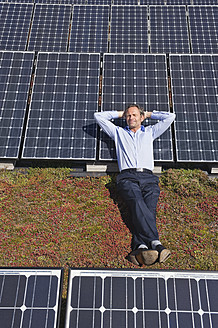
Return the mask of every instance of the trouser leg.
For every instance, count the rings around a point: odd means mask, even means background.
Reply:
[[[146,246],[150,247],[150,242],[159,239],[158,232],[156,226],[156,208],[160,191],[158,184],[158,178],[153,175],[144,173],[126,174],[121,173],[118,179],[118,189],[130,210],[131,218],[134,229],[133,233],[132,248],[135,249],[141,244],[145,244]]]

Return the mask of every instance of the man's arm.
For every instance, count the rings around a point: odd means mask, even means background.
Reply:
[[[159,122],[152,126],[152,133],[153,139],[155,139],[157,138],[167,130],[175,119],[175,115],[174,113],[166,112],[153,111],[151,114],[150,118],[153,119],[159,120]]]
[[[117,127],[116,126],[116,125],[111,122],[112,119],[121,118],[122,118],[123,112],[124,111],[105,111],[103,112],[96,112],[94,113],[94,117],[98,124],[106,134],[107,134],[114,140]]]

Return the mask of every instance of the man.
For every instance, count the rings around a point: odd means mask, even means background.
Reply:
[[[108,111],[95,113],[95,119],[105,133],[109,135],[115,142],[118,164],[120,172],[117,177],[117,186],[120,193],[129,208],[133,227],[132,251],[128,254],[127,259],[137,265],[151,265],[157,262],[164,262],[170,255],[170,251],[163,246],[159,240],[158,232],[156,226],[156,208],[160,192],[159,185],[159,179],[152,172],[154,167],[153,150],[153,141],[169,128],[175,118],[175,114],[167,112],[160,112],[156,111],[150,112],[145,112],[138,104],[133,104],[127,107],[125,111]],[[117,126],[110,121],[118,118],[125,118],[128,125],[124,128]],[[142,122],[148,118],[159,120],[159,122],[151,126],[143,127]]]

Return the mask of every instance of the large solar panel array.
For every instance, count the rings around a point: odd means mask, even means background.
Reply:
[[[188,9],[189,14],[190,30],[192,50],[192,53],[218,53],[218,6],[189,6]]]
[[[217,161],[216,137],[217,131],[214,105],[217,101],[207,95],[217,92],[217,67],[214,62],[207,71],[203,66],[203,75],[207,76],[203,82],[207,83],[201,91],[203,95],[201,99],[195,95],[198,81],[194,76],[187,83],[184,78],[178,83],[174,69],[176,56],[167,54],[178,54],[182,64],[188,57],[192,62],[197,58],[205,58],[201,54],[218,54],[218,7],[213,0],[130,0],[49,0],[25,1],[19,0],[17,4],[9,0],[8,3],[0,1],[0,50],[35,51],[35,62],[33,53],[27,53],[29,64],[24,59],[20,65],[29,65],[22,68],[22,76],[26,75],[26,81],[15,80],[14,73],[8,68],[6,77],[4,70],[0,70],[1,78],[2,101],[5,105],[1,107],[0,126],[2,133],[0,158],[35,158],[115,160],[114,143],[103,134],[100,143],[97,142],[97,127],[93,120],[93,113],[98,110],[123,109],[128,103],[137,102],[149,110],[172,110],[178,113],[181,124],[177,123],[175,144],[169,130],[154,143],[154,157],[156,161],[172,161],[175,153],[179,161]],[[205,110],[212,112],[210,122],[198,124],[198,138],[194,132],[196,125],[192,124],[192,132],[188,132],[188,141],[184,144],[181,125],[186,126],[186,118],[180,116],[181,107],[185,107],[187,102],[184,95],[178,101],[178,94],[182,95],[189,92],[192,105],[196,112],[204,105]],[[211,71],[213,76],[213,92],[206,81]],[[187,68],[181,64],[181,77],[187,76]],[[33,64],[36,72],[32,77],[33,89],[29,89]],[[28,93],[32,94],[28,121],[26,120],[29,108]],[[21,103],[18,97],[22,97],[22,110],[17,110]],[[78,61],[78,65],[72,68],[72,62]],[[154,120],[148,120],[146,124],[154,124]],[[198,148],[191,150],[196,144],[198,139]],[[188,151],[182,148],[188,143]],[[186,91],[185,83],[191,87]],[[97,98],[101,94],[102,104]],[[172,77],[172,87],[168,89]],[[81,123],[85,116],[85,125]],[[25,137],[23,149],[23,137],[25,133]],[[200,57],[194,57],[198,52]],[[201,151],[196,155],[196,149]]]
[[[58,328],[59,320],[60,303],[62,284],[62,269],[32,269],[0,268],[0,311],[1,327],[8,328],[31,328],[37,327],[44,328]]]
[[[170,55],[170,61],[172,81],[172,89],[174,109],[176,116],[176,120],[175,124],[177,157],[178,161],[209,161],[213,162],[218,160],[218,148],[217,144],[218,128],[218,117],[217,113],[218,95],[218,55],[189,55],[185,56],[177,55]]]
[[[94,123],[94,113],[98,107],[99,68],[100,58],[99,54],[52,53],[51,53],[39,53],[37,62],[33,92],[30,109],[22,158],[61,159],[95,159],[96,145],[96,126]]]
[[[72,7],[67,5],[37,4],[36,5],[34,13],[34,17],[31,30],[29,43],[28,50],[43,51],[67,51],[70,18]]]
[[[150,43],[151,53],[189,53],[190,51],[188,32],[187,20],[186,15],[186,6],[150,6],[150,22],[151,30]]]
[[[93,327],[97,328],[106,327],[123,327],[140,328],[144,327],[167,328],[214,328],[218,326],[218,305],[217,298],[218,276],[217,272],[207,272],[151,271],[131,271],[123,270],[119,271],[107,270],[75,270],[71,269],[70,271],[66,318],[66,323],[65,328],[76,328]]]
[[[147,6],[112,6],[111,22],[110,43],[110,53],[148,53],[148,44],[147,23],[148,19],[147,18]]]
[[[142,104],[147,111],[158,110],[169,111],[168,86],[167,88],[168,82],[166,66],[166,55],[120,54],[105,54],[103,62],[103,87],[102,110],[124,110],[124,104],[137,103]],[[170,130],[168,130],[158,139],[154,142],[154,156],[155,160],[161,160],[172,161],[172,147]],[[102,133],[100,145],[100,159],[110,160],[116,158],[114,145],[109,137]]]
[[[109,17],[109,6],[94,6],[74,6],[73,8],[72,31],[71,29],[70,45],[69,50],[73,52],[97,52],[95,53],[107,52],[108,46]]]
[[[34,53],[26,52],[0,52],[0,158],[17,158],[18,156],[22,133],[27,104],[32,71],[33,67]]]
[[[0,3],[0,50],[6,50],[25,51],[27,46],[27,42],[29,30],[33,9],[33,5],[29,4],[15,3]]]

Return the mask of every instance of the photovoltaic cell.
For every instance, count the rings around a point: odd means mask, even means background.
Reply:
[[[70,22],[71,10],[72,7],[69,5],[36,4],[34,12],[33,22],[30,35],[30,39],[28,47],[28,50],[41,51],[60,51],[67,51],[68,38]]]
[[[73,52],[90,52],[103,53],[107,52],[108,46],[109,17],[109,6],[101,6],[89,5],[83,6],[75,5],[73,8],[73,15],[69,49]]]
[[[113,0],[113,5],[138,5],[138,0]]]
[[[151,53],[189,53],[190,51],[188,31],[187,21],[186,14],[186,6],[150,6],[150,44],[150,49]]]
[[[10,50],[21,51],[25,51],[27,44],[28,36],[33,8],[33,5],[29,4],[15,3],[7,3],[3,2],[5,3],[0,3],[0,50],[5,50],[12,51]]]
[[[193,1],[194,0],[166,0],[166,4],[169,5],[191,5]]]
[[[166,4],[166,0],[140,0],[140,5],[164,5]]]
[[[103,60],[103,77],[102,110],[124,110],[127,105],[133,103],[137,103],[144,107],[147,111],[159,110],[164,111],[169,111],[168,86],[168,82],[166,64],[166,55],[122,54],[105,54]],[[169,129],[160,137],[154,141],[154,156],[155,160],[161,160],[172,161],[172,155],[171,134]],[[114,160],[116,157],[113,141],[105,134],[101,133],[100,150],[100,159]],[[120,125],[122,120],[118,120],[114,123]],[[150,120],[148,124],[155,124],[154,120]]]
[[[0,158],[17,158],[18,156],[23,127],[23,125],[27,104],[34,57],[34,53],[23,52],[0,52]]]
[[[142,328],[146,327],[163,328],[170,328],[174,327],[185,328],[209,328],[216,327],[218,323],[218,305],[216,292],[218,285],[218,272],[198,272],[160,271],[92,270],[75,270],[71,269],[70,271],[65,328],[83,328],[88,326],[97,328],[106,327],[121,327]]]
[[[218,53],[218,6],[188,6],[189,18],[190,30],[192,49],[192,53],[206,53],[204,54],[213,53]]]
[[[39,53],[37,64],[33,91],[23,153],[23,158],[60,159],[95,159],[96,143],[96,126],[94,123],[94,113],[98,107],[98,96],[100,65],[100,54],[54,53]]]
[[[218,161],[218,118],[217,114],[218,92],[218,55],[170,55],[170,62],[172,82],[173,107],[176,114],[175,129],[176,137],[177,161],[191,161],[198,162],[202,161],[211,162]]]
[[[87,4],[90,5],[112,5],[113,0],[87,0]]]
[[[217,5],[217,0],[193,0],[193,5]]]
[[[20,269],[10,268],[6,269],[0,268],[0,316],[1,324],[6,328],[22,327],[23,328],[37,327],[44,328],[58,328],[60,304],[62,277],[62,269]]]
[[[115,53],[148,53],[148,30],[147,23],[148,19],[147,10],[147,6],[112,6],[111,24],[110,41],[110,52]]]

